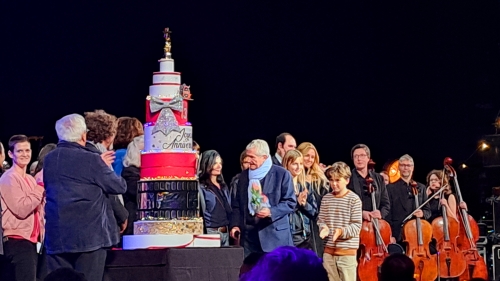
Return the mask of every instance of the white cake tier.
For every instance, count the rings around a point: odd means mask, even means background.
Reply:
[[[165,85],[151,85],[149,89],[149,95],[154,97],[165,98],[173,98],[178,94],[180,86],[175,84],[169,84]]]
[[[174,248],[197,247],[210,247],[214,248],[221,247],[221,240],[219,234],[203,234],[199,235],[187,234],[181,234],[175,235],[123,235],[123,249],[126,250],[142,249],[157,248]]]
[[[192,145],[193,141],[192,128],[191,126],[180,126],[180,132],[172,131],[166,136],[163,132],[159,131],[153,134],[154,124],[148,123],[144,125],[144,151],[161,150],[189,151],[192,151]]]
[[[153,84],[161,84],[165,83],[172,84],[180,85],[181,81],[181,73],[179,72],[157,72],[153,73]]]
[[[160,64],[160,72],[174,72],[174,60],[172,59],[168,59],[162,58],[164,59],[159,60]]]

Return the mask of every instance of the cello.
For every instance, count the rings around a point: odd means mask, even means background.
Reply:
[[[445,168],[449,173],[450,178],[452,178],[456,193],[458,214],[460,226],[458,242],[458,248],[462,251],[465,258],[466,267],[459,280],[468,280],[474,278],[481,278],[485,280],[489,280],[488,268],[483,258],[478,252],[476,247],[476,243],[479,239],[479,228],[476,221],[469,215],[465,209],[460,208],[460,204],[463,200],[460,189],[455,169],[451,166],[452,162],[451,158],[447,157],[445,160]]]
[[[403,227],[403,241],[407,244],[406,255],[414,262],[415,268],[414,277],[416,281],[431,281],[436,279],[438,274],[437,267],[437,260],[435,255],[431,255],[429,247],[429,244],[432,238],[432,227],[430,223],[420,218],[417,217],[405,223]],[[416,209],[419,205],[418,192],[417,183],[413,180],[411,180],[410,184],[415,203]]]
[[[372,221],[363,221],[360,234],[361,254],[358,263],[358,277],[360,281],[378,281],[378,275],[377,275],[384,260],[389,254],[387,246],[390,242],[390,239],[392,235],[389,223],[381,219],[372,218]],[[372,207],[373,211],[377,211],[377,207],[375,195],[375,188],[373,184],[373,179],[371,178],[369,173],[374,170],[375,163],[370,159],[368,163],[368,176],[366,180],[367,186],[368,187],[367,192],[371,195]]]
[[[442,216],[437,218],[432,221],[433,235],[437,242],[439,273],[440,277],[451,278],[459,277],[465,270],[466,264],[463,253],[457,246],[460,226],[457,220],[448,218],[447,209],[442,204],[441,207]],[[441,182],[442,187],[444,184],[444,179],[445,175],[443,171]],[[440,198],[442,199],[444,193],[441,193]]]

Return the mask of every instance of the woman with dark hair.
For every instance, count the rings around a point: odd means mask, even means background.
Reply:
[[[220,234],[221,238],[221,246],[229,246],[229,235],[228,228],[232,212],[230,201],[229,190],[227,185],[224,181],[222,174],[222,160],[218,152],[214,150],[211,150],[203,152],[199,172],[200,185],[202,198],[202,211],[207,235],[208,234]]]
[[[117,175],[121,176],[123,168],[123,159],[125,156],[128,145],[132,142],[135,138],[144,134],[143,124],[136,118],[130,117],[121,117],[117,119],[117,124],[116,135],[113,144],[113,148],[115,151],[115,160],[112,165],[113,169]]]
[[[42,148],[39,153],[37,161],[37,166],[35,167],[34,174],[36,180],[37,178],[37,182],[43,184],[42,170],[43,168],[44,159],[47,154],[55,149],[56,149],[57,145],[53,143],[49,143]]]
[[[53,143],[49,143],[42,148],[39,153],[37,160],[37,164],[34,170],[33,174],[36,181],[38,185],[44,187],[43,178],[43,165],[45,157],[52,151],[56,149],[57,145]],[[38,260],[37,269],[37,277],[42,278],[47,275],[48,272],[46,264],[46,253],[45,248],[42,244],[42,248],[40,250],[40,255]],[[45,228],[41,226],[40,233],[41,241],[44,241],[45,233]],[[45,215],[44,208],[41,208],[40,214],[44,217]],[[42,203],[45,207],[46,199],[44,196]]]
[[[101,154],[106,152],[112,148],[117,131],[117,118],[113,115],[109,114],[102,110],[96,110],[93,112],[86,112],[84,118],[88,130],[86,147],[96,153]],[[108,194],[109,202],[113,211],[116,221],[120,228],[120,233],[124,232],[127,226],[128,212],[124,206],[124,203],[122,195],[114,195]]]

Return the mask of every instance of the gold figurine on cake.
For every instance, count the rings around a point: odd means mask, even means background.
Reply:
[[[169,30],[168,26],[167,28],[165,28],[163,32],[165,40],[165,46],[164,48],[165,58],[170,59],[171,57],[171,39],[170,34],[173,33]]]

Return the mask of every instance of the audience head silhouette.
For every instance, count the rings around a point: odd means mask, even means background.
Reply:
[[[87,280],[84,275],[84,274],[78,272],[70,268],[60,268],[56,270],[47,275],[44,281],[87,281]]]
[[[403,254],[393,254],[386,258],[382,264],[381,269],[379,281],[415,281],[414,276],[415,266],[412,260],[407,256]]]
[[[240,281],[301,281],[305,280],[328,281],[328,275],[322,264],[322,260],[312,251],[289,246],[284,246],[278,248],[262,257],[253,269],[249,272],[240,277]]]

